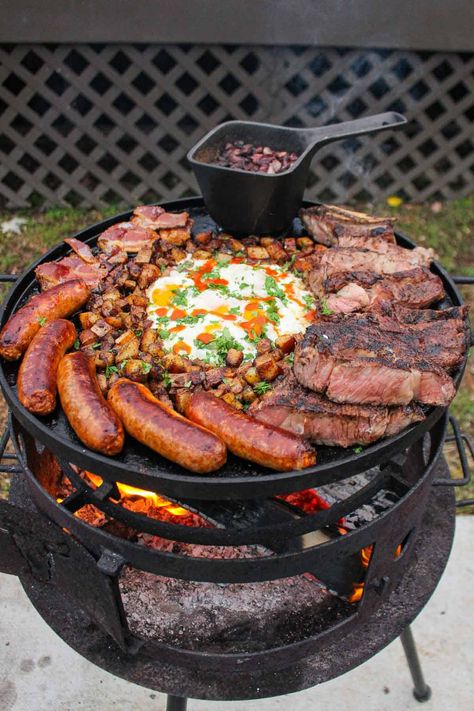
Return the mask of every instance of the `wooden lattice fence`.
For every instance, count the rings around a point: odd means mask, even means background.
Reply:
[[[330,201],[378,200],[394,194],[417,200],[454,197],[471,191],[474,156],[472,136],[474,54],[387,50],[321,49],[310,47],[209,46],[197,45],[20,45],[0,45],[0,203],[11,207],[61,203],[102,206],[106,203],[127,204],[196,194],[197,187],[184,157],[189,149],[208,129],[232,117],[307,127],[388,110],[402,111],[411,119],[404,131],[332,144],[316,155],[307,195]]]

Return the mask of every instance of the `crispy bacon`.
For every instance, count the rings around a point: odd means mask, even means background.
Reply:
[[[42,290],[44,291],[58,284],[77,278],[82,278],[91,289],[97,288],[100,280],[105,277],[106,269],[96,260],[92,263],[88,263],[74,253],[56,262],[48,262],[40,265],[36,268],[35,273],[36,277],[40,284]]]
[[[74,238],[68,238],[63,241],[69,245],[78,256],[85,262],[89,264],[93,264],[97,261],[90,248],[87,244],[81,241]]]
[[[114,248],[118,248],[129,253],[135,253],[146,247],[151,246],[157,238],[157,234],[153,230],[135,225],[133,222],[121,222],[110,227],[101,234],[98,239],[98,244],[99,248],[107,253]]]
[[[132,220],[133,224],[137,226],[156,230],[165,229],[172,229],[186,226],[190,215],[186,212],[178,213],[166,213],[162,207],[150,205],[152,206],[142,206],[138,207],[134,210]]]

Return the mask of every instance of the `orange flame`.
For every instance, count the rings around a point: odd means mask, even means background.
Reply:
[[[185,516],[189,515],[189,511],[154,492],[144,490],[130,486],[130,485],[117,482],[117,487],[122,498],[133,497],[141,498],[150,502],[150,504],[156,508],[163,508],[170,513],[176,516]],[[91,482],[98,488],[103,483],[103,479],[99,476],[87,471],[83,472]]]

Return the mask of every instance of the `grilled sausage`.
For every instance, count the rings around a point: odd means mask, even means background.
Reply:
[[[208,392],[197,391],[185,402],[184,409],[185,415],[191,420],[205,427],[222,439],[232,453],[266,467],[282,471],[290,471],[294,469],[300,469],[316,464],[316,451],[299,436],[254,419],[224,402]]]
[[[68,317],[85,304],[90,294],[90,289],[82,279],[73,279],[34,296],[10,318],[0,333],[0,355],[9,360],[16,360],[20,358],[41,326],[47,321]]]
[[[59,364],[57,378],[59,395],[62,407],[70,424],[81,441],[89,448],[107,455],[116,455],[122,450],[124,442],[124,430],[118,417],[104,398],[100,389],[95,371],[93,359],[78,351],[64,356]]]
[[[144,385],[121,378],[113,384],[108,393],[108,401],[122,421],[127,432],[139,441],[165,457],[187,469],[199,473],[207,473],[219,469],[226,461],[226,448],[219,438],[204,428],[191,422],[156,399]]]
[[[48,323],[37,332],[30,344],[25,354],[18,373],[17,383],[18,397],[20,401],[30,412],[40,415],[48,415],[55,409],[56,403],[57,381],[57,372],[59,363],[64,355],[73,345],[77,335],[74,325],[70,321],[59,319]]]

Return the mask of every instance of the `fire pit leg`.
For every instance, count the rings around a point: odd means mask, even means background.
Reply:
[[[430,699],[432,693],[424,678],[417,651],[414,638],[411,630],[411,626],[407,626],[400,636],[414,685],[413,695],[417,701],[424,702]]]
[[[166,711],[186,711],[187,707],[187,697],[180,697],[171,695],[167,695],[167,702]]]

